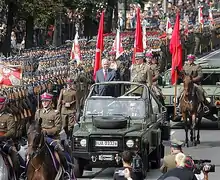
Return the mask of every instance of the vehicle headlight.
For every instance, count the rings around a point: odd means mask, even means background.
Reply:
[[[126,143],[127,147],[132,148],[134,145],[134,141],[132,140],[127,140]]]
[[[82,139],[80,142],[80,144],[82,147],[86,147],[87,142],[86,139]]]
[[[210,103],[211,102],[211,98],[208,97],[208,98],[205,99]]]

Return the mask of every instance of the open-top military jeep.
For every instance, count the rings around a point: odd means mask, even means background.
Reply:
[[[160,167],[160,161],[164,154],[164,147],[162,144],[162,140],[168,140],[170,135],[170,128],[168,123],[166,120],[166,108],[161,105],[161,104],[147,86],[138,83],[122,82],[106,82],[102,83],[98,83],[93,85],[87,98],[85,103],[83,115],[80,120],[78,130],[75,129],[73,135],[73,152],[75,168],[74,167],[76,177],[82,176],[83,170],[87,167],[95,167],[99,168],[116,167],[121,165],[121,153],[126,150],[129,150],[133,152],[141,158],[143,162],[144,170],[148,171],[150,162],[155,168]]]

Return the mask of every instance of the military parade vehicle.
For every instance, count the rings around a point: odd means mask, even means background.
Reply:
[[[208,62],[201,62],[199,61],[195,63],[199,63],[201,65],[203,74],[202,86],[206,93],[206,97],[208,101],[209,101],[211,105],[210,114],[215,115],[213,116],[208,116],[210,115],[205,116],[206,118],[213,117],[211,118],[216,117],[219,123],[220,113],[220,65],[207,63]],[[161,85],[160,83],[161,87],[165,100],[165,105],[167,109],[167,114],[170,120],[173,120],[174,108],[174,91],[175,87],[171,84],[171,69],[170,69],[168,70],[167,70],[162,78]],[[177,90],[177,94],[179,94],[182,90],[183,85],[181,79],[179,82],[178,80]],[[214,119],[209,119],[211,120],[213,120]],[[176,119],[179,120],[181,119]]]
[[[164,147],[161,142],[164,140],[169,140],[170,132],[170,127],[166,118],[166,109],[158,100],[147,86],[142,84],[120,81],[115,81],[113,82],[109,82],[97,83],[92,86],[85,103],[83,115],[80,119],[79,126],[73,133],[72,141],[75,170],[75,175],[78,177],[82,176],[85,168],[100,168],[117,167],[122,165],[121,157],[121,153],[126,150],[131,150],[134,154],[134,159],[139,157],[143,163],[143,169],[147,171],[150,167],[158,168],[160,165],[160,161],[164,154]],[[136,91],[140,92],[138,95]]]

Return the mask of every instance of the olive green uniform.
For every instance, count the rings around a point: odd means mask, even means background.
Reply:
[[[16,124],[14,116],[11,114],[3,111],[3,112],[0,113],[0,136],[4,136],[8,138],[15,138],[16,136]],[[20,164],[17,151],[14,145],[12,145],[12,149],[9,154],[13,163],[13,166],[17,177],[19,177],[20,173],[19,171],[20,169]]]
[[[200,102],[204,102],[205,98],[204,100],[204,91],[202,87],[201,86],[201,80],[203,75],[202,72],[202,68],[201,66],[194,63],[190,64],[189,63],[185,63],[184,67],[183,65],[183,72],[184,70],[185,74],[190,75],[193,77],[193,81],[195,86],[196,86],[197,90],[197,95]]]
[[[153,83],[152,88],[156,95],[161,96],[162,94],[162,92],[158,85],[158,81],[160,69],[160,66],[157,64],[151,64],[150,66],[152,73],[152,77],[153,75],[152,79]]]
[[[137,64],[133,64],[131,67],[131,82],[134,82],[143,84],[147,85],[151,87],[152,85],[152,72],[150,68],[150,66],[145,63],[143,63],[139,65]],[[142,88],[139,88],[132,93],[142,94]]]
[[[3,113],[0,113],[0,134],[9,138],[13,138],[12,137],[14,138],[16,135],[16,125],[13,115],[5,112],[1,112]]]
[[[61,90],[58,102],[57,109],[60,113],[61,111],[62,127],[67,127],[68,125],[68,128],[72,127],[74,124],[74,118],[77,108],[77,97],[76,90],[74,89],[67,89],[65,88]]]
[[[49,109],[38,109],[36,112],[35,119],[37,119],[37,120],[41,118],[42,120],[42,129],[46,129],[48,135],[54,137],[54,138],[58,138],[61,130],[61,120],[60,113],[56,111],[51,108]]]

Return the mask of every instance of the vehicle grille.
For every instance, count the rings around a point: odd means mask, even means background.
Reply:
[[[102,151],[122,151],[123,149],[123,138],[121,137],[105,137],[101,136],[103,137],[90,137],[90,148],[91,152]],[[116,141],[118,142],[118,146],[116,147],[99,147],[101,146],[97,147],[96,145],[96,141]]]

